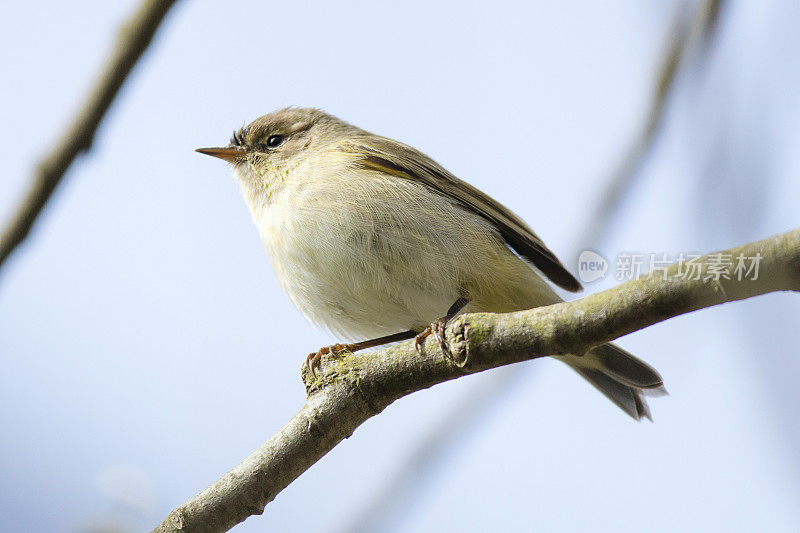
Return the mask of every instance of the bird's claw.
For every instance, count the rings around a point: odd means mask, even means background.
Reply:
[[[335,353],[347,350],[351,350],[351,345],[338,343],[330,346],[320,348],[317,352],[313,352],[308,355],[305,362],[305,366],[307,367],[314,377],[316,377],[316,369],[318,369],[324,355],[334,355]]]
[[[446,357],[450,357],[450,352],[447,346],[445,335],[445,328],[451,317],[443,317],[435,320],[426,328],[415,337],[415,348],[418,353],[422,355],[422,346],[424,339],[431,335],[433,335],[439,346],[442,352]]]

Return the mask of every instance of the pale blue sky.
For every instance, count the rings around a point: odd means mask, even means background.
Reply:
[[[312,3],[183,1],[172,13],[103,124],[92,154],[77,161],[30,238],[0,273],[0,530],[75,531],[110,523],[132,532],[149,528],[260,445],[302,405],[305,393],[298,372],[306,353],[335,340],[304,321],[280,290],[227,166],[193,152],[196,147],[224,144],[235,127],[285,105],[318,106],[366,129],[413,144],[524,217],[556,252],[568,258],[612,169],[641,121],[675,4],[671,2]],[[565,367],[545,359],[514,367],[522,376],[446,455],[407,504],[380,524],[380,531],[506,530],[579,531],[791,531],[800,519],[800,436],[798,295],[771,295],[678,318],[626,337],[619,343],[659,368],[672,396],[650,401],[656,423],[636,424]],[[601,251],[610,257],[623,250],[650,252],[713,251],[798,227],[800,114],[798,6],[789,2],[733,2],[722,15],[720,34],[706,55],[690,59],[678,82],[663,133]],[[10,3],[0,21],[0,56],[6,72],[0,111],[0,156],[5,163],[0,212],[5,218],[28,182],[32,165],[62,130],[90,86],[121,24],[138,2]],[[348,526],[449,410],[493,377],[486,372],[404,398],[365,425],[278,496],[262,516],[248,519],[238,531],[338,531]]]

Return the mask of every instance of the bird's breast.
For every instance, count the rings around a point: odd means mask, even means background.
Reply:
[[[423,326],[444,313],[460,293],[460,273],[464,260],[459,245],[465,230],[445,215],[442,226],[442,210],[449,211],[455,209],[449,202],[414,184],[398,182],[395,178],[376,178],[367,184],[359,177],[335,175],[323,180],[315,179],[289,180],[257,218],[256,223],[278,279],[288,296],[307,318],[351,339],[382,335]]]

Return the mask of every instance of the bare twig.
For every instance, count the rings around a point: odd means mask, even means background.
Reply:
[[[149,45],[154,34],[175,0],[145,0],[135,14],[120,30],[116,46],[99,76],[86,101],[62,137],[56,142],[54,147],[36,166],[32,182],[28,191],[0,237],[0,269],[12,252],[28,235],[34,223],[71,164],[80,153],[89,150],[99,125],[130,72]]]
[[[304,378],[309,395],[304,406],[281,430],[244,461],[198,495],[171,512],[155,532],[184,531],[201,532],[226,530],[254,514],[259,514],[277,494],[360,425],[394,401],[413,392],[472,373],[546,355],[580,353],[634,331],[681,314],[774,291],[800,291],[800,228],[771,238],[721,252],[726,258],[758,258],[758,276],[726,279],[719,275],[720,254],[710,254],[694,261],[691,270],[685,262],[672,265],[665,273],[657,272],[580,300],[508,314],[478,313],[458,316],[447,327],[447,346],[454,359],[447,359],[429,341],[420,355],[411,341],[365,355],[346,354],[325,360],[316,379],[306,372]]]

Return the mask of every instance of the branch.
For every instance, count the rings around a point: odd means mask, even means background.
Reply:
[[[145,0],[136,13],[120,30],[116,46],[99,76],[86,101],[73,121],[51,152],[36,165],[32,182],[28,191],[0,237],[0,269],[12,252],[28,235],[34,223],[75,158],[82,152],[88,152],[100,123],[132,69],[149,45],[154,34],[170,8],[177,0]]]
[[[758,279],[715,279],[714,266],[719,264],[719,254],[710,254],[691,262],[698,266],[697,276],[686,276],[687,263],[675,263],[665,273],[655,272],[597,294],[576,301],[507,314],[476,313],[455,317],[447,327],[447,344],[453,360],[447,358],[429,341],[420,355],[416,352],[411,341],[363,355],[344,354],[324,360],[316,380],[306,371],[303,376],[309,394],[305,405],[281,430],[240,464],[202,492],[173,511],[154,531],[159,532],[185,531],[200,532],[227,530],[251,515],[262,513],[266,505],[283,489],[365,421],[401,397],[442,382],[484,370],[544,356],[568,353],[580,354],[596,346],[669,318],[700,309],[775,291],[800,291],[800,229],[722,252],[732,257],[760,258]]]

